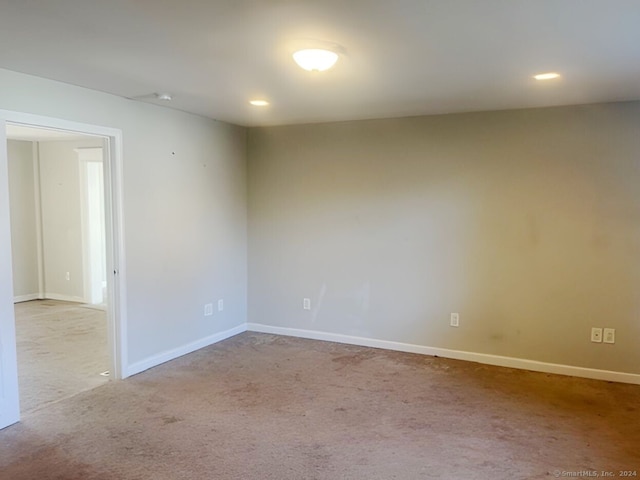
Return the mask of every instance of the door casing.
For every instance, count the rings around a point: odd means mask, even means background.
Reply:
[[[123,206],[123,164],[122,131],[114,128],[81,123],[62,119],[0,109],[0,187],[0,429],[20,420],[17,367],[11,250],[11,231],[9,213],[8,170],[6,124],[10,123],[40,128],[60,130],[105,138],[104,175],[106,250],[108,332],[111,379],[124,379],[127,375],[127,340],[126,289]]]

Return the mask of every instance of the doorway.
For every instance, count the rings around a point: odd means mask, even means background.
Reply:
[[[7,148],[0,148],[0,207],[0,291],[0,429],[20,419],[15,318],[13,304],[14,300],[49,302],[31,306],[62,310],[85,309],[88,317],[99,318],[93,322],[102,327],[105,347],[105,367],[96,373],[98,385],[106,378],[118,379],[126,377],[126,334],[124,258],[121,197],[122,177],[122,136],[119,130],[46,117],[0,110],[0,145],[7,145],[6,126],[37,129],[44,135],[81,137],[93,145],[81,144],[75,150],[81,196],[75,199],[80,205],[79,239],[80,260],[67,260],[67,267],[46,264],[47,248],[54,261],[59,258],[53,254],[56,244],[45,246],[54,234],[47,237],[46,220],[42,210],[37,214],[36,229],[40,229],[39,247],[36,262],[38,292],[19,295],[19,289],[24,287],[25,278],[14,278],[12,266],[11,229],[8,204],[8,171]],[[80,320],[72,336],[62,335],[66,340],[89,329],[90,321]],[[67,232],[63,237],[67,243],[78,242]],[[60,182],[52,181],[49,186],[55,191]],[[71,357],[63,347],[61,357]],[[67,202],[60,210],[70,207],[71,203]],[[44,321],[48,328],[52,328],[52,323]],[[89,383],[79,389],[92,388]],[[23,245],[14,245],[14,250],[20,249]],[[62,371],[69,369],[62,366],[56,369]],[[41,315],[43,308],[35,308]],[[62,316],[74,317],[68,312]],[[80,262],[72,268],[73,261]],[[41,146],[31,146],[36,150]]]
[[[107,326],[103,164],[104,138],[8,123],[6,128],[8,161],[16,335],[21,413],[29,412],[107,382],[109,377]]]

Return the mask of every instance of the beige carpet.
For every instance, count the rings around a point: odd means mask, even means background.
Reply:
[[[51,300],[38,300],[15,304],[17,349],[21,411],[24,413],[105,383],[109,380],[99,374],[108,370],[107,329],[106,314],[102,310],[85,307],[81,304]]]
[[[326,479],[549,479],[566,472],[640,470],[640,387],[500,368],[438,358],[261,334],[245,333],[126,380],[110,383],[26,415],[22,424],[0,431],[0,475],[2,479],[126,480],[233,479],[243,480]]]

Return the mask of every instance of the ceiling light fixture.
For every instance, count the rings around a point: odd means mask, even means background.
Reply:
[[[535,80],[548,80],[555,79],[561,76],[559,74],[555,72],[547,72],[549,73],[545,73],[534,75]]]
[[[318,71],[318,72],[327,70],[334,66],[338,59],[338,54],[332,51],[323,49],[303,49],[293,53],[293,59],[302,69],[309,71]]]
[[[250,100],[249,103],[254,106],[268,106],[269,104],[269,102],[265,100],[256,99],[254,100]]]
[[[159,100],[166,101],[171,101],[172,99],[172,95],[168,93],[154,93],[155,97]]]

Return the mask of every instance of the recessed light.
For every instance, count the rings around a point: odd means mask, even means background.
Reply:
[[[254,100],[250,100],[249,103],[254,106],[268,106],[269,104],[269,102],[265,100],[256,99]]]
[[[171,101],[172,99],[172,95],[169,93],[154,93],[155,97],[159,100],[166,101]]]
[[[548,73],[543,73],[535,75],[534,74],[534,78],[537,80],[548,80],[555,79],[561,76],[559,74],[555,72],[546,72]]]
[[[293,59],[302,69],[309,71],[322,71],[327,70],[334,66],[338,59],[338,54],[332,51],[323,49],[303,49],[293,53]]]

